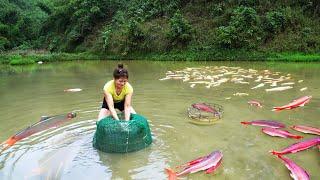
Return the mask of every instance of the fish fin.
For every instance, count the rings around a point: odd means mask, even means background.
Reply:
[[[209,174],[213,172],[221,165],[222,161],[222,159],[220,159],[217,163],[217,164],[213,166],[206,170],[206,174]]]
[[[207,174],[209,174],[215,171],[216,167],[217,166],[213,166],[209,168],[204,172]]]
[[[303,106],[308,103],[309,103],[310,100],[308,100],[304,102],[300,105]]]
[[[181,168],[188,167],[188,166],[196,164],[203,160],[206,156],[202,157],[200,157],[196,159],[193,160],[181,165],[175,167],[177,170],[177,168]]]
[[[173,170],[169,168],[165,168],[165,170],[168,175],[168,179],[171,180],[176,180],[177,179],[177,175]]]

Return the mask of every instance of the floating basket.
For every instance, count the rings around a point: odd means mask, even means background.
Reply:
[[[188,109],[188,116],[190,119],[190,123],[201,125],[211,125],[217,123],[222,117],[223,111],[223,107],[220,105],[211,103],[194,103],[196,104],[192,104]],[[209,112],[199,108],[197,108],[197,104],[199,105],[200,104],[210,109],[211,111]]]
[[[114,120],[112,116],[109,116],[97,122],[97,128],[93,140],[93,146],[99,150],[110,153],[124,153],[136,151],[144,148],[148,146],[152,143],[152,139],[150,130],[149,125],[146,118],[140,115],[136,114],[131,114],[130,121],[120,120]]]

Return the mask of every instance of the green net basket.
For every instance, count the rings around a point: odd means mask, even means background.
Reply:
[[[97,128],[93,140],[93,145],[95,148],[104,152],[113,153],[123,153],[136,151],[144,148],[148,146],[152,143],[152,139],[150,130],[149,125],[147,119],[140,115],[136,114],[130,114],[130,121],[120,120],[114,120],[112,116],[109,116],[97,122]]]

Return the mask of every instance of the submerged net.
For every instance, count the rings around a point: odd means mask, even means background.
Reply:
[[[223,112],[223,107],[220,105],[212,103],[195,103],[190,106],[187,111],[190,121],[188,121],[195,124],[204,125],[209,125],[214,124],[219,121],[222,117],[224,110]],[[211,111],[209,112],[202,109],[197,108],[196,104],[199,104],[203,106],[208,107]]]
[[[123,153],[135,151],[142,149],[148,146],[152,143],[152,139],[150,130],[149,125],[147,121],[143,116],[136,114],[131,114],[130,121],[120,120],[114,120],[112,116],[109,116],[97,122],[97,128],[93,140],[93,146],[97,149],[106,152],[111,152]]]

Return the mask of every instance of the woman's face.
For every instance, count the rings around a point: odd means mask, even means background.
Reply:
[[[114,80],[116,88],[118,89],[122,89],[128,81],[128,79],[124,77],[120,77],[122,78],[116,79]]]

